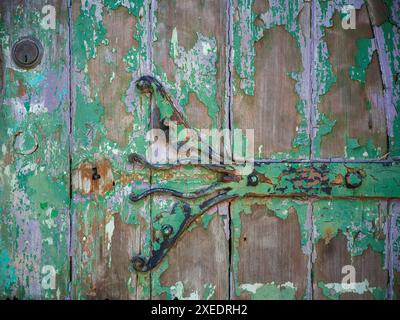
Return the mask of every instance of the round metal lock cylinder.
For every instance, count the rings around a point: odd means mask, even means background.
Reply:
[[[25,69],[32,69],[41,63],[42,58],[43,54],[43,48],[40,42],[36,38],[32,37],[24,37],[19,40],[13,45],[12,52],[12,56],[13,60],[18,67]]]

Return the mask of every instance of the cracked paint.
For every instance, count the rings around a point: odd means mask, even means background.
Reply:
[[[385,299],[386,293],[384,289],[374,287],[370,287],[368,280],[364,280],[366,281],[355,283],[350,284],[352,285],[348,285],[340,283],[327,283],[319,282],[318,285],[323,291],[325,296],[329,298],[334,300],[338,300],[342,294],[347,293],[353,293],[361,295],[368,292],[372,294],[375,299],[380,300]]]
[[[239,0],[226,6],[233,19],[225,31],[231,36],[221,44],[217,36],[195,31],[190,47],[180,42],[181,30],[174,25],[165,49],[174,69],[173,76],[153,59],[153,45],[159,41],[157,29],[163,27],[156,15],[158,0],[83,0],[73,2],[71,25],[71,49],[69,45],[66,5],[57,23],[58,39],[41,27],[39,11],[22,5],[5,6],[8,15],[0,16],[1,69],[5,85],[2,91],[0,118],[0,221],[0,296],[26,299],[105,298],[146,299],[156,297],[168,299],[217,299],[218,284],[207,281],[192,289],[183,279],[164,286],[162,276],[176,262],[167,257],[149,274],[134,271],[130,260],[136,253],[146,257],[159,248],[162,227],[168,223],[176,231],[184,219],[182,207],[171,216],[171,209],[178,199],[171,197],[156,197],[136,203],[129,200],[129,194],[157,186],[190,193],[218,180],[219,186],[232,188],[227,195],[264,197],[234,200],[227,206],[222,235],[225,242],[232,238],[232,272],[233,298],[245,296],[254,299],[311,299],[313,285],[320,289],[325,297],[336,300],[349,293],[360,294],[371,293],[376,300],[389,296],[388,288],[372,286],[367,278],[350,289],[337,282],[313,281],[312,273],[318,254],[314,249],[318,243],[329,244],[343,234],[351,261],[371,250],[381,258],[383,267],[388,269],[394,298],[398,298],[399,266],[399,215],[392,215],[387,223],[376,201],[399,197],[399,174],[397,163],[347,163],[285,163],[289,160],[319,159],[324,138],[332,133],[339,120],[319,110],[320,103],[338,81],[326,39],[326,31],[333,27],[334,16],[347,4],[360,9],[364,2],[360,0],[310,1],[270,0],[264,13],[255,13],[255,0]],[[225,83],[235,96],[256,96],[256,46],[268,31],[285,31],[298,49],[302,69],[288,71],[286,75],[292,82],[297,101],[292,107],[298,119],[290,150],[272,153],[268,158],[281,161],[257,165],[254,171],[261,182],[250,188],[246,179],[230,182],[220,182],[221,175],[192,166],[159,173],[147,168],[136,167],[127,160],[131,153],[145,154],[148,143],[144,134],[159,111],[159,119],[173,118],[173,111],[163,97],[139,93],[135,81],[142,75],[155,74],[185,113],[192,108],[205,110],[211,127],[216,128],[223,108],[219,100],[219,72],[226,75]],[[251,217],[257,205],[280,223],[291,221],[298,230],[298,260],[305,260],[304,277],[306,284],[287,281],[239,281],[241,249],[246,236],[242,222],[244,216]],[[353,63],[346,73],[357,85],[366,86],[368,69],[376,55],[379,61],[385,95],[379,98],[379,107],[385,110],[391,158],[399,156],[400,96],[399,1],[384,0],[388,10],[388,20],[373,26],[373,37],[358,39]],[[16,68],[9,55],[10,47],[22,34],[27,20],[44,47],[48,58],[37,69],[26,71]],[[344,132],[345,145],[342,157],[348,160],[379,159],[384,151],[369,137],[357,137]],[[219,217],[218,210],[212,210],[187,229],[190,234],[202,228],[208,232]],[[53,265],[57,273],[56,289],[43,289],[41,269],[46,265]],[[362,185],[354,190],[345,185],[348,173],[360,173]],[[123,41],[122,29],[112,30],[120,18],[122,26],[129,24],[128,41]],[[217,66],[224,53],[228,70],[220,70]],[[223,105],[231,109],[230,94],[223,94]],[[69,281],[69,254],[73,256],[71,285]],[[72,115],[69,110],[69,81],[71,81]],[[375,107],[369,99],[365,103],[367,111]],[[67,65],[72,53],[72,71]],[[260,158],[266,146],[260,144]],[[384,222],[389,228],[384,236]],[[130,44],[122,49],[121,41]],[[302,18],[310,22],[309,30]],[[59,52],[54,54],[55,42]],[[198,202],[188,201],[194,207]]]
[[[252,300],[293,300],[295,297],[296,288],[293,284],[289,282],[282,284],[278,285],[273,282],[269,284],[244,284],[240,285],[240,289],[246,292],[250,293]]]

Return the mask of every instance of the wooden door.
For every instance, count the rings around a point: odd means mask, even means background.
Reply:
[[[0,40],[1,51],[0,170],[0,294],[1,298],[93,299],[399,299],[400,193],[400,142],[398,109],[400,111],[399,0],[314,0],[76,0],[1,1]],[[155,164],[145,161],[149,143],[146,134],[152,129],[168,130],[174,120],[182,127],[223,130],[254,129],[255,164],[252,172],[241,176],[235,163],[216,166]],[[26,70],[13,60],[13,45],[26,36],[37,38],[44,50],[40,65]],[[227,148],[239,143],[234,135],[224,141]],[[51,26],[51,14],[55,13],[55,24]]]

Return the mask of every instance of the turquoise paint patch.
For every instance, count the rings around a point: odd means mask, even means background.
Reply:
[[[349,72],[350,77],[354,80],[356,80],[364,84],[366,80],[366,71],[368,67],[372,60],[373,53],[375,50],[374,43],[373,39],[362,38],[364,39],[358,39],[356,44],[357,48],[355,60],[355,66],[350,67]]]
[[[12,262],[7,253],[3,248],[0,252],[0,292],[1,296],[9,296],[11,292],[12,287],[16,282],[17,280],[15,270],[13,266],[12,267]],[[1,246],[1,241],[0,244]]]
[[[42,81],[46,79],[46,78],[43,74],[37,73],[27,73],[26,78],[25,78],[27,83],[32,87],[35,87],[39,85]]]

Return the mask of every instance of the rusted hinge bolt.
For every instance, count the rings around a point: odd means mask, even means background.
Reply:
[[[351,189],[358,188],[360,185],[361,187],[363,177],[362,176],[359,172],[350,172],[346,174],[345,179],[346,186]]]
[[[259,181],[258,176],[255,174],[250,174],[247,178],[247,185],[250,186],[257,186]]]
[[[144,78],[142,78],[137,81],[136,86],[139,91],[144,94],[147,93],[151,93],[153,90],[152,83],[148,80]]]
[[[161,231],[164,237],[168,238],[168,237],[172,235],[173,231],[173,227],[170,225],[167,224],[162,226]]]
[[[140,256],[134,256],[131,261],[134,269],[138,271],[145,271],[146,262],[144,258]]]

